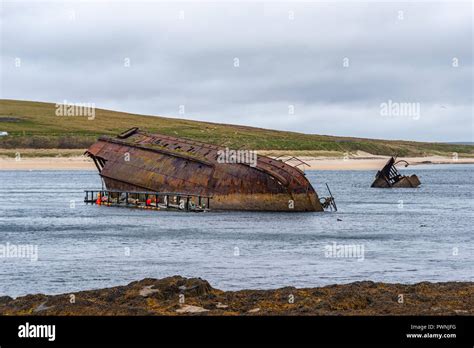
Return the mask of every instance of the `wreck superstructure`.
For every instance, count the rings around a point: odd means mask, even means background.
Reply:
[[[258,155],[256,162],[252,165],[245,163],[220,163],[219,154],[225,148],[197,141],[146,132],[137,128],[132,128],[115,137],[103,136],[87,150],[86,154],[92,158],[97,167],[105,185],[110,190],[170,192],[177,192],[186,194],[212,196],[212,207],[216,210],[294,211],[322,211],[323,209],[316,192],[306,177],[303,171],[276,159]]]
[[[406,167],[408,166],[408,162],[402,160],[397,162],[396,161],[396,156],[390,158],[385,165],[381,170],[377,172],[375,179],[371,186],[373,188],[414,188],[418,187],[421,183],[419,179],[416,175],[406,176],[399,173],[396,166],[399,162],[404,162]]]

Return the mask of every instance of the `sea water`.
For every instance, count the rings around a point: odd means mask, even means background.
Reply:
[[[84,189],[101,188],[98,174],[93,171],[0,171],[0,295],[16,296],[34,293],[53,294],[121,285],[147,277],[160,278],[175,275],[205,278],[215,287],[225,290],[274,288],[286,286],[309,287],[366,280],[401,283],[453,281],[474,281],[473,189],[474,177],[472,165],[434,165],[411,167],[402,173],[409,174],[416,172],[423,185],[415,189],[372,189],[370,185],[375,175],[375,171],[307,171],[307,176],[321,197],[329,195],[324,184],[328,183],[337,203],[338,212],[312,213],[226,212],[191,213],[156,211],[89,205],[83,203]]]

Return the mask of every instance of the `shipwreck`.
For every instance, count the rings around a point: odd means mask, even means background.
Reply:
[[[136,128],[132,128],[114,137],[102,136],[86,151],[86,155],[92,158],[107,190],[127,192],[174,192],[176,196],[197,197],[211,197],[210,204],[214,210],[283,211],[322,211],[328,207],[337,210],[333,196],[319,199],[318,195],[300,168],[288,164],[281,160],[259,155],[249,163],[230,161],[222,161],[222,154],[229,149],[193,140],[152,133]]]
[[[371,186],[377,188],[414,188],[418,187],[421,183],[419,179],[416,175],[406,176],[400,174],[396,167],[397,164],[403,162],[407,168],[409,162],[403,161],[405,160],[396,161],[396,156],[390,158],[383,168],[377,172],[375,179]]]

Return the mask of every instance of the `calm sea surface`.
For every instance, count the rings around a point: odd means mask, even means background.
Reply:
[[[100,188],[100,181],[95,171],[0,171],[0,247],[24,245],[38,246],[38,258],[0,257],[0,295],[16,296],[32,293],[60,293],[121,285],[147,277],[159,278],[174,275],[203,278],[220,289],[271,288],[286,286],[307,287],[364,280],[410,283],[422,281],[474,281],[473,191],[474,183],[473,165],[440,165],[408,168],[407,173],[418,173],[423,185],[417,189],[369,189],[375,171],[311,171],[306,174],[321,196],[327,195],[324,183],[328,182],[340,210],[336,213],[269,213],[223,212],[195,213],[163,212],[85,205],[83,189]],[[363,248],[363,253],[350,257],[329,257],[327,246]]]

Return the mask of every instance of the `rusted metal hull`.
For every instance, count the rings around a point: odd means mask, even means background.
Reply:
[[[136,129],[132,129],[116,137],[102,137],[86,151],[96,164],[108,190],[144,190],[162,192],[172,192],[212,196],[212,210],[297,211],[323,211],[318,196],[302,171],[281,161],[258,155],[255,167],[245,163],[221,163],[217,160],[219,151],[224,148],[200,142],[157,134],[152,134]]]
[[[372,185],[372,187],[385,188],[391,188],[389,187],[398,188],[414,188],[418,187],[421,183],[419,179],[416,175],[409,176],[411,177],[406,176],[401,179],[397,182],[390,186],[387,182],[387,181],[381,178],[377,178]]]
[[[396,162],[395,163],[396,158],[392,157],[389,160],[381,170],[377,172],[376,177],[374,181],[371,186],[377,188],[414,188],[418,187],[421,183],[419,179],[416,175],[407,176],[401,175],[398,171],[395,166]]]

